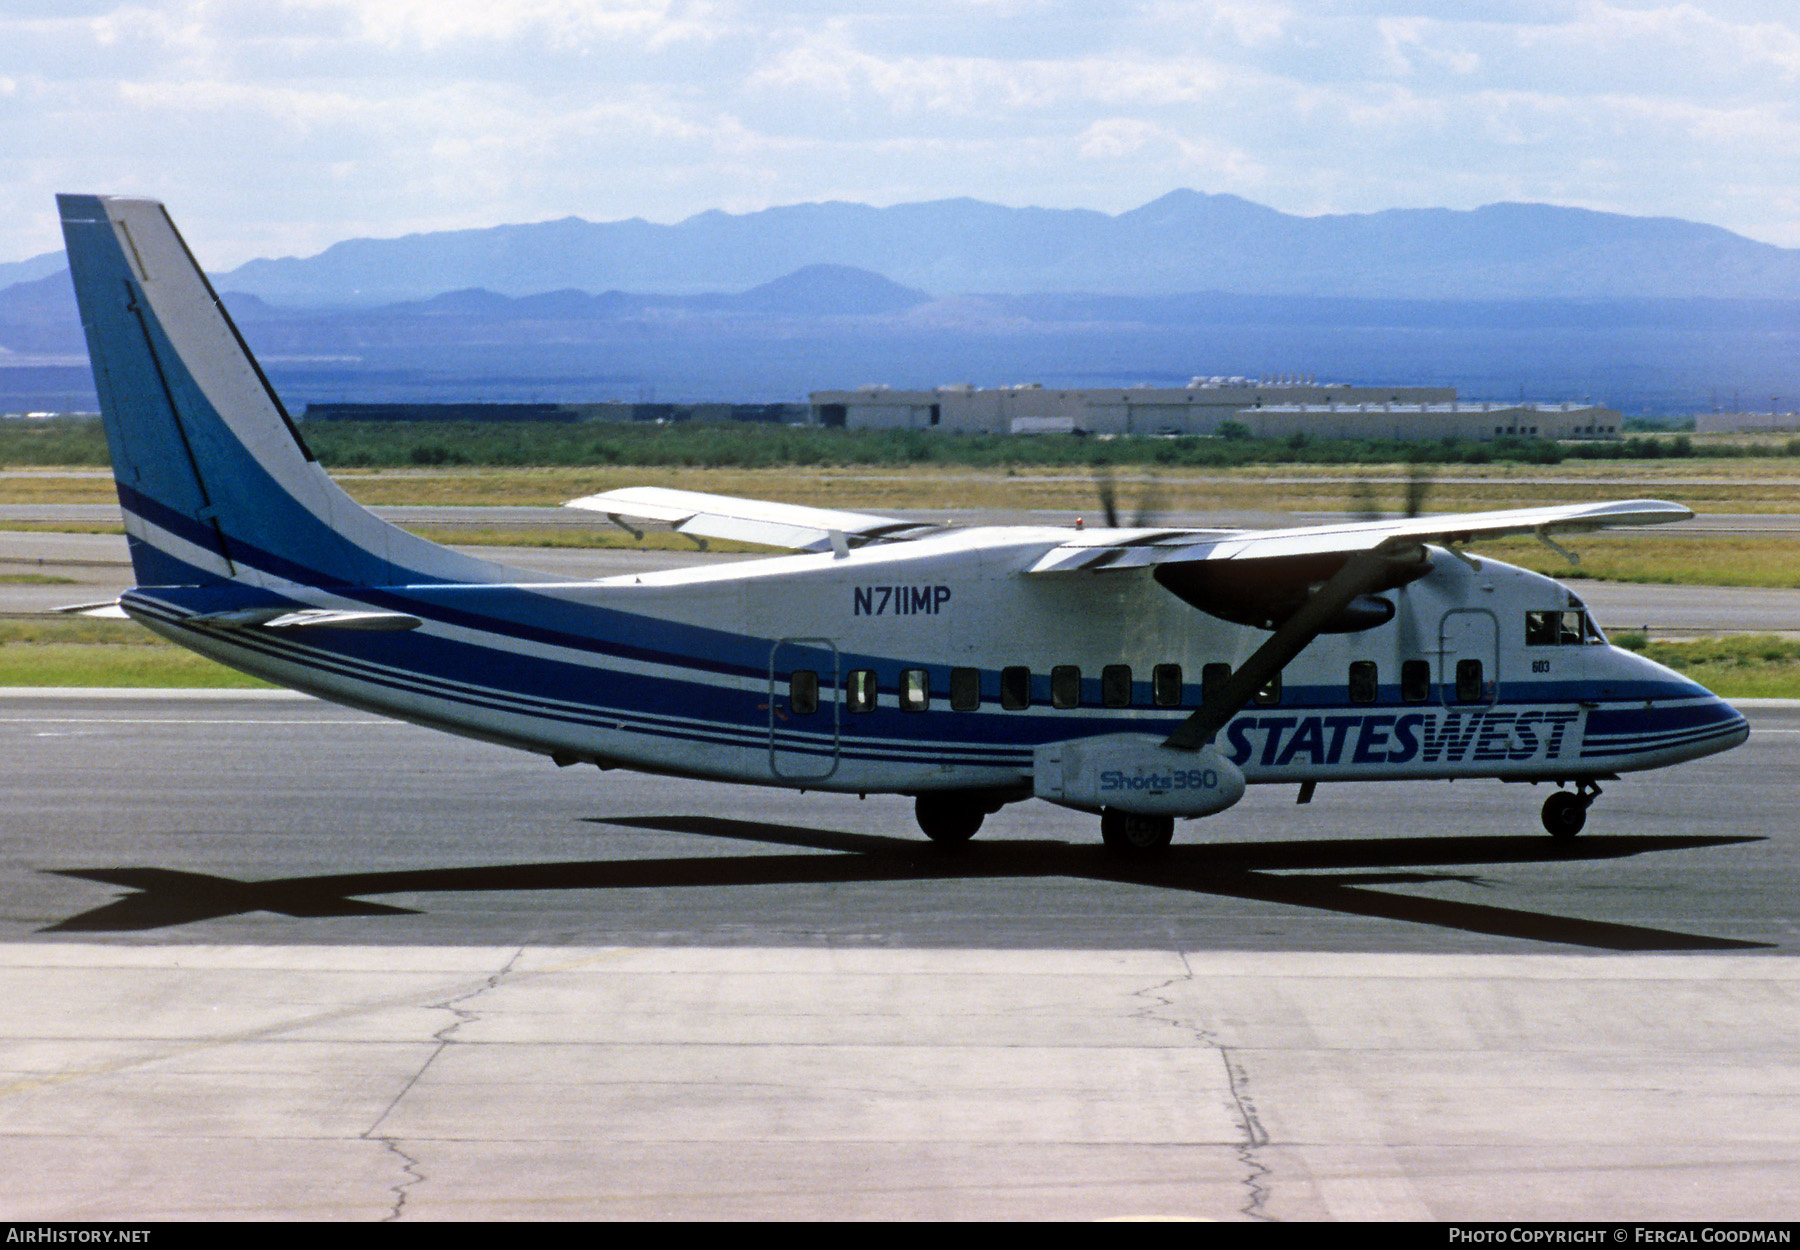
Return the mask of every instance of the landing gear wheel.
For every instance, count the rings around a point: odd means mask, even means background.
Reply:
[[[1565,840],[1574,838],[1584,826],[1588,804],[1580,794],[1559,790],[1548,797],[1542,808],[1542,821],[1545,828],[1554,839]]]
[[[1174,828],[1174,817],[1141,815],[1110,808],[1102,810],[1101,831],[1104,844],[1112,852],[1126,855],[1145,856],[1159,854],[1171,844]]]
[[[932,841],[941,845],[960,845],[969,841],[980,828],[987,813],[983,807],[960,794],[920,794],[915,800],[915,815],[920,828]]]

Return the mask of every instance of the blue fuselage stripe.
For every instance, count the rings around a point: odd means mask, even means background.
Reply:
[[[1035,745],[1096,733],[1128,731],[1162,736],[1175,728],[1191,709],[1157,711],[1087,708],[1051,714],[1046,709],[1001,713],[988,702],[982,714],[947,713],[941,705],[924,717],[886,704],[869,713],[840,712],[835,729],[824,707],[813,725],[782,724],[784,689],[771,689],[766,667],[726,666],[682,650],[619,646],[587,637],[572,648],[566,631],[528,631],[582,657],[571,660],[531,654],[508,645],[517,633],[486,630],[470,641],[418,631],[404,634],[310,633],[302,641],[276,636],[280,631],[202,632],[202,636],[278,660],[390,691],[549,722],[701,743],[757,747],[771,745],[771,697],[776,700],[774,743],[780,750],[866,760],[937,762],[1024,768]],[[1236,763],[1261,768],[1400,765],[1404,763],[1524,760],[1538,747],[1554,750],[1573,729],[1575,711],[1547,712],[1545,700],[1521,699],[1474,706],[1347,704],[1250,707],[1230,724],[1224,740]],[[1613,760],[1741,733],[1743,718],[1725,704],[1687,688],[1663,688],[1664,703],[1597,709],[1589,714],[1580,758]],[[133,592],[126,601],[135,610],[179,628],[185,614],[180,591]],[[483,619],[478,613],[451,614],[474,630]],[[656,667],[658,673],[630,672],[607,662]],[[390,604],[429,605],[395,594]],[[627,614],[603,613],[615,623]]]

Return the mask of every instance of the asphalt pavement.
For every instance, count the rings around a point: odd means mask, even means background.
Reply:
[[[1800,939],[1791,801],[1800,711],[1753,706],[1751,742],[1725,755],[1611,784],[1582,836],[1566,848],[1535,831],[1535,791],[1494,783],[1322,787],[1310,806],[1267,788],[1222,816],[1184,825],[1175,851],[1156,866],[1121,866],[1101,850],[1090,819],[1033,802],[1008,809],[962,854],[946,854],[913,831],[904,803],[597,774],[284,695],[0,691],[0,740],[11,769],[0,793],[0,1217],[13,1220],[707,1218],[1791,1220],[1800,1124]]]

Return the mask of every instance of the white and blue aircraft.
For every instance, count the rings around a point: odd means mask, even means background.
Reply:
[[[518,571],[436,545],[387,524],[353,501],[320,468],[159,202],[72,194],[58,200],[137,581],[117,607],[159,634],[232,667],[342,704],[575,763],[805,790],[912,795],[925,834],[960,843],[1005,803],[1034,798],[1098,814],[1105,844],[1128,854],[1167,846],[1177,820],[1225,811],[1254,783],[1296,783],[1305,802],[1317,783],[1482,778],[1555,784],[1541,819],[1558,838],[1577,834],[1602,781],[1711,754],[1746,741],[1745,718],[1697,684],[1607,642],[1579,600],[1558,581],[1464,551],[1468,543],[1504,535],[1553,535],[1690,518],[1675,503],[1628,501],[1247,531],[1149,528],[944,527],[860,514],[653,488],[620,489],[572,502],[618,520],[784,547],[793,555],[580,582]]]

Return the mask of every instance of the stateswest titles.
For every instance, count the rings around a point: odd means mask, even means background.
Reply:
[[[1298,766],[1369,766],[1421,764],[1558,761],[1574,748],[1581,711],[1573,709],[1515,711],[1484,708],[1479,710],[1261,715],[1235,717],[1226,730],[1228,756],[1235,764],[1274,768]]]

